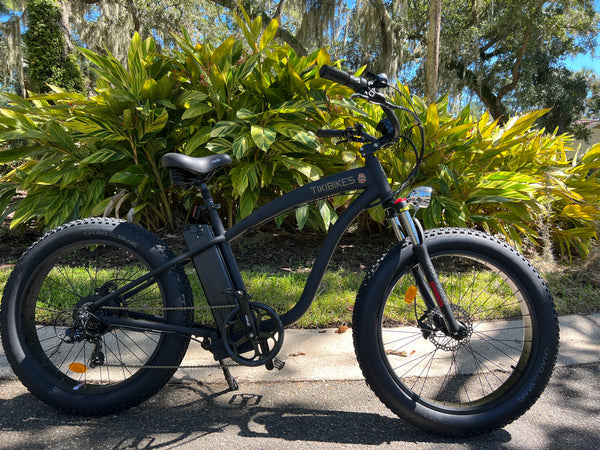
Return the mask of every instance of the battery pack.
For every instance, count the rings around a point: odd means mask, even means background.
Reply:
[[[234,288],[218,245],[214,245],[199,253],[193,257],[193,262],[214,318],[220,330],[222,326],[227,316],[236,305],[235,297],[233,296]],[[186,226],[183,230],[183,235],[189,249],[191,250],[200,246],[212,240],[214,235],[210,226],[206,224],[196,224]],[[231,308],[219,308],[219,307],[231,305]]]

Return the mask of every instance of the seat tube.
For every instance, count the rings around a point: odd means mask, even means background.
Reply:
[[[228,241],[226,241],[219,244],[222,256],[228,270],[235,291],[245,292],[245,286],[235,258]],[[215,204],[208,188],[204,182],[200,187],[200,191],[206,205],[213,230],[216,236],[221,236],[225,235],[225,229],[222,221],[218,213],[219,206]]]

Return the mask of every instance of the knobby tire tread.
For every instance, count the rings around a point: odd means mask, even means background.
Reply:
[[[551,359],[547,363],[546,369],[541,379],[538,375],[534,388],[527,393],[528,399],[527,406],[520,410],[519,414],[497,422],[485,428],[478,428],[455,430],[440,429],[436,423],[427,423],[427,419],[415,418],[409,414],[403,405],[399,405],[387,396],[384,388],[380,385],[379,381],[372,378],[360,350],[363,340],[371,338],[365,334],[369,331],[357,326],[364,312],[364,306],[368,303],[367,299],[372,289],[371,284],[377,282],[376,277],[379,271],[392,262],[390,258],[397,255],[400,261],[402,253],[412,252],[412,244],[410,239],[406,239],[394,246],[380,257],[365,277],[358,291],[353,320],[353,339],[357,360],[365,378],[365,382],[385,406],[401,418],[421,429],[425,429],[439,435],[449,437],[477,435],[494,431],[504,427],[517,419],[531,408],[543,392],[548,382],[557,360],[559,343],[558,339]],[[434,237],[470,236],[474,238],[487,240],[490,244],[498,246],[525,265],[543,289],[547,298],[551,298],[546,282],[526,258],[505,242],[488,234],[475,230],[459,228],[442,228],[425,231],[425,241]],[[558,317],[554,303],[551,302],[551,313],[554,319],[552,324],[544,323],[544,327],[552,327],[552,332],[558,336],[559,332]]]
[[[48,232],[29,247],[16,264],[7,282],[3,297],[3,307],[6,307],[5,303],[7,295],[14,289],[23,289],[21,278],[29,273],[30,277],[33,272],[26,266],[35,262],[35,258],[41,257],[35,254],[36,250],[62,234],[83,226],[113,227],[113,231],[119,226],[125,226],[127,230],[115,232],[131,240],[144,249],[142,253],[150,251],[158,255],[164,261],[176,257],[171,249],[155,235],[142,227],[120,220],[109,218],[87,218],[70,222]],[[46,396],[44,392],[38,392],[39,388],[35,383],[23,382],[27,389],[35,396],[62,412],[84,416],[100,416],[118,412],[135,406],[146,400],[155,394],[170,380],[176,369],[156,369],[152,385],[138,392],[136,396],[129,395],[126,401],[121,401],[108,406],[91,410],[55,403]],[[174,282],[180,291],[175,298],[180,302],[177,306],[187,307],[192,305],[192,293],[189,281],[181,266],[170,268],[168,276],[176,278]],[[12,343],[8,336],[11,319],[5,311],[2,315],[2,343],[13,371],[21,379],[22,369],[12,355]],[[180,361],[184,358],[190,340],[183,337],[178,352],[175,356],[175,360]],[[187,315],[187,324],[191,323],[191,316]],[[14,311],[14,298],[11,304]]]

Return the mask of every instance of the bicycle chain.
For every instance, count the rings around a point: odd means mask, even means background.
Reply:
[[[201,310],[224,309],[232,309],[238,307],[237,303],[227,305],[204,305],[181,307],[154,307],[150,306],[144,307],[105,306],[103,306],[99,309],[106,310],[133,311],[161,310],[161,311],[184,310]],[[222,363],[218,364],[205,364],[186,366],[181,365],[173,366],[132,365],[116,364],[103,364],[102,367],[113,368],[124,368],[147,369],[189,369],[212,368],[220,368],[239,367],[239,364],[229,364]]]
[[[216,305],[212,306],[210,305],[202,306],[172,307],[162,307],[156,306],[136,307],[112,306],[101,306],[100,309],[115,310],[126,311],[130,311],[155,310],[167,311],[174,310],[201,310],[224,309],[231,309],[239,306],[236,304],[231,304],[229,305]]]

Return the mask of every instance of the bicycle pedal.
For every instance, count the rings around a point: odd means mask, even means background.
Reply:
[[[282,370],[283,369],[285,365],[285,361],[280,360],[279,358],[275,357],[274,359],[266,363],[265,366],[268,370],[273,370],[274,367],[278,370]]]

